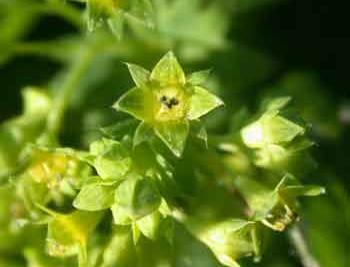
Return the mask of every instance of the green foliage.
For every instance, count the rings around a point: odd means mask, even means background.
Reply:
[[[263,256],[274,250],[273,241],[277,233],[288,233],[304,215],[303,197],[315,197],[326,193],[324,188],[305,180],[317,166],[310,152],[314,147],[312,128],[300,118],[305,115],[323,129],[334,129],[316,116],[325,103],[321,101],[312,109],[303,108],[297,101],[294,110],[291,95],[302,100],[295,87],[308,82],[298,76],[291,75],[279,82],[287,88],[285,95],[273,94],[274,88],[267,90],[265,101],[247,91],[242,98],[240,91],[259,83],[273,72],[276,66],[274,61],[250,48],[232,44],[227,35],[230,20],[240,13],[259,8],[271,1],[228,1],[180,0],[100,0],[52,1],[19,0],[8,3],[0,0],[0,64],[7,64],[14,56],[28,55],[44,57],[58,63],[59,72],[43,88],[27,87],[23,89],[23,110],[19,115],[0,124],[0,266],[66,267],[150,267],[161,266],[192,267],[249,266],[253,262],[267,266]],[[52,14],[73,26],[70,33],[55,40],[33,41],[22,37],[46,14]],[[336,216],[331,205],[321,198],[306,203],[306,207],[312,211],[304,217],[319,229],[323,229],[312,206],[324,203],[330,216]],[[311,247],[324,263],[328,264],[332,261],[322,254],[322,240]],[[248,97],[263,103],[255,114],[246,108]],[[132,63],[120,64],[120,62],[137,62],[144,66],[155,65],[151,70]],[[311,240],[317,240],[317,232],[310,230]],[[215,66],[214,70],[194,71],[203,68]],[[339,247],[332,244],[331,249],[335,254]]]

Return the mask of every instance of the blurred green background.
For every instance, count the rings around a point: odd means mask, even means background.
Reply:
[[[350,202],[349,198],[350,150],[350,98],[349,89],[350,79],[348,64],[350,60],[350,36],[347,10],[341,1],[325,0],[312,1],[272,0],[218,0],[218,13],[202,18],[202,28],[198,29],[192,24],[198,35],[198,40],[185,39],[186,35],[166,36],[175,39],[159,45],[155,36],[144,36],[137,42],[122,41],[120,51],[113,57],[102,53],[79,86],[79,93],[73,100],[65,120],[62,138],[63,144],[84,148],[100,126],[106,125],[117,117],[109,107],[131,84],[126,68],[120,61],[130,61],[150,67],[167,48],[175,48],[188,69],[212,68],[215,75],[213,85],[226,102],[227,108],[221,119],[209,124],[213,132],[224,133],[227,129],[227,114],[233,114],[245,106],[253,111],[257,109],[262,99],[267,96],[291,95],[297,108],[312,127],[312,135],[317,144],[312,150],[318,164],[317,170],[304,178],[306,182],[324,185],[327,189],[327,195],[303,203],[302,213],[309,246],[322,267],[350,267]],[[72,51],[84,45],[85,39],[91,39],[70,17],[74,12],[65,18],[61,15],[66,13],[50,9],[36,10],[34,6],[45,1],[15,0],[0,0],[0,122],[21,113],[21,89],[29,85],[51,88],[68,60]],[[283,236],[276,233],[273,242],[267,250],[262,262],[255,266],[274,267],[287,267],[300,266],[295,253]],[[193,13],[189,12],[177,15],[181,18],[201,14],[201,9]],[[196,44],[201,45],[202,52],[196,49]],[[76,4],[77,15],[82,7]],[[211,1],[202,1],[204,5]]]

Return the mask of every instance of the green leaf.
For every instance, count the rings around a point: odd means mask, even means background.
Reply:
[[[48,253],[52,256],[63,257],[75,255],[82,253],[81,249],[86,248],[87,241],[90,234],[95,228],[101,218],[101,213],[84,212],[80,211],[77,211],[70,214],[65,215],[54,213],[53,218],[48,224],[47,245]]]
[[[159,82],[161,86],[172,85],[176,84],[179,85],[184,85],[186,82],[185,74],[181,66],[175,56],[173,52],[168,52],[158,63],[154,68],[152,71],[151,76],[150,75],[151,80]]]
[[[220,99],[203,88],[196,86],[195,85],[193,94],[191,97],[189,110],[188,114],[188,118],[191,120],[195,120],[208,113],[212,110],[224,104]]]
[[[222,267],[222,266],[215,257],[210,249],[202,242],[196,238],[191,234],[181,225],[175,222],[174,227],[174,231],[172,249],[172,253],[174,253],[174,266],[189,267]]]
[[[139,122],[133,119],[128,119],[130,120],[120,121],[110,126],[105,127],[101,129],[102,133],[110,138],[117,140],[121,140],[124,136],[129,135],[131,136],[135,131],[137,127],[139,124]]]
[[[204,85],[207,81],[211,72],[211,70],[205,70],[201,71],[195,72],[189,75],[186,80],[187,83],[193,86],[200,86]]]
[[[153,5],[151,1],[149,0],[134,0],[131,6],[129,13],[131,16],[135,17],[135,21],[137,20],[143,24],[142,26],[153,28],[154,26],[154,16]]]
[[[96,156],[93,162],[93,164],[99,176],[103,179],[113,179],[118,180],[123,179],[124,175],[131,169],[132,161],[126,148],[120,143],[116,141],[107,139],[101,139],[103,140],[95,141],[90,147],[90,153]]]
[[[124,175],[128,172],[132,164],[131,158],[127,157],[128,158],[122,158],[118,159],[114,153],[115,152],[109,151],[102,155],[97,157],[94,163],[94,165],[99,176],[104,179],[114,179],[118,180],[123,179]]]
[[[162,219],[162,215],[157,211],[156,211],[151,214],[144,217],[136,221],[136,225],[143,235],[152,240],[154,240],[157,238]]]
[[[111,208],[112,213],[114,221],[115,224],[120,225],[129,225],[132,223],[132,219],[130,217],[130,212],[128,212],[128,210],[122,207],[118,204],[114,204]]]
[[[156,134],[168,147],[173,153],[176,157],[181,157],[184,150],[189,132],[189,123],[186,121],[173,121],[175,122],[170,121],[170,122],[159,123],[155,125],[155,130]]]
[[[147,94],[144,89],[138,88],[133,88],[124,94],[113,106],[117,111],[121,111],[129,114],[135,117],[136,119],[143,120],[148,117],[145,115],[148,113],[147,108],[149,108],[150,107],[146,104],[150,103],[147,101],[148,97]]]
[[[132,219],[139,219],[151,213],[156,210],[160,206],[161,202],[161,197],[159,192],[154,183],[148,178],[143,178],[137,175],[134,175],[126,180],[117,188],[115,197],[116,203],[121,207],[128,211]]]
[[[80,210],[91,211],[97,211],[107,209],[113,205],[114,201],[114,194],[115,188],[112,186],[106,186],[99,183],[91,183],[93,184],[88,184],[83,187],[75,199],[73,203],[74,207]]]
[[[113,17],[112,15],[107,21],[107,23],[113,34],[120,40],[122,39],[124,31],[125,18],[123,12],[119,10],[113,13]]]
[[[291,142],[296,136],[305,134],[305,129],[302,127],[280,116],[271,116],[273,117],[268,116],[262,118],[262,122],[264,134],[266,137],[266,142],[275,144]]]
[[[154,132],[152,126],[144,122],[141,122],[137,128],[134,136],[133,143],[134,147],[139,145],[144,142],[150,141],[150,139],[154,136]]]
[[[119,145],[120,143],[111,139],[103,138],[100,140],[95,141],[90,144],[90,153],[95,156],[101,155],[103,153],[107,150],[112,146]]]
[[[199,121],[193,121],[191,124],[191,134],[195,137],[202,141],[207,149],[208,147],[208,134],[206,129],[204,125],[201,121],[197,120]]]
[[[133,238],[133,242],[135,246],[136,246],[141,236],[141,233],[135,222],[133,222],[131,226],[132,234]]]
[[[129,227],[116,227],[112,237],[103,253],[103,258],[101,267],[114,267],[116,266],[121,267],[125,267],[138,266],[137,259],[136,250],[133,241],[132,235]]]
[[[280,190],[280,193],[284,196],[288,197],[289,198],[301,196],[318,196],[325,193],[326,191],[324,187],[313,185],[302,185],[296,186],[298,185],[294,186],[288,186]]]
[[[147,70],[140,66],[133,64],[131,64],[127,63],[128,68],[131,75],[137,87],[144,87],[149,81],[151,73]]]
[[[305,129],[297,124],[278,115],[266,113],[258,120],[243,128],[241,132],[242,139],[247,146],[253,148],[263,148],[269,144],[275,144],[275,145],[287,143],[293,141],[297,136],[301,136],[305,133]]]

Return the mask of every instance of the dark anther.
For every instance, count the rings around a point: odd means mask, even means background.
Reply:
[[[175,106],[179,104],[179,101],[175,98],[174,97],[170,99],[170,105],[171,103],[174,107]]]
[[[163,104],[167,103],[167,99],[168,100],[166,96],[162,96],[160,99],[161,103],[165,103]]]
[[[175,98],[174,97],[170,99],[169,100],[166,96],[162,96],[160,99],[160,102],[166,106],[168,106],[166,107],[170,109],[174,106],[178,105],[179,103],[179,101]]]

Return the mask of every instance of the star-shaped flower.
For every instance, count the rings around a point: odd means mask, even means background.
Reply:
[[[194,73],[187,77],[178,61],[173,53],[169,52],[161,59],[151,72],[137,65],[128,64],[129,69],[136,86],[127,92],[114,104],[114,108],[119,111],[125,112],[133,116],[141,122],[136,131],[134,140],[137,143],[144,141],[152,130],[169,148],[176,156],[180,157],[183,152],[189,132],[190,125],[190,121],[197,120],[202,116],[219,106],[223,105],[223,101],[200,86],[205,82],[208,72],[204,71]]]

